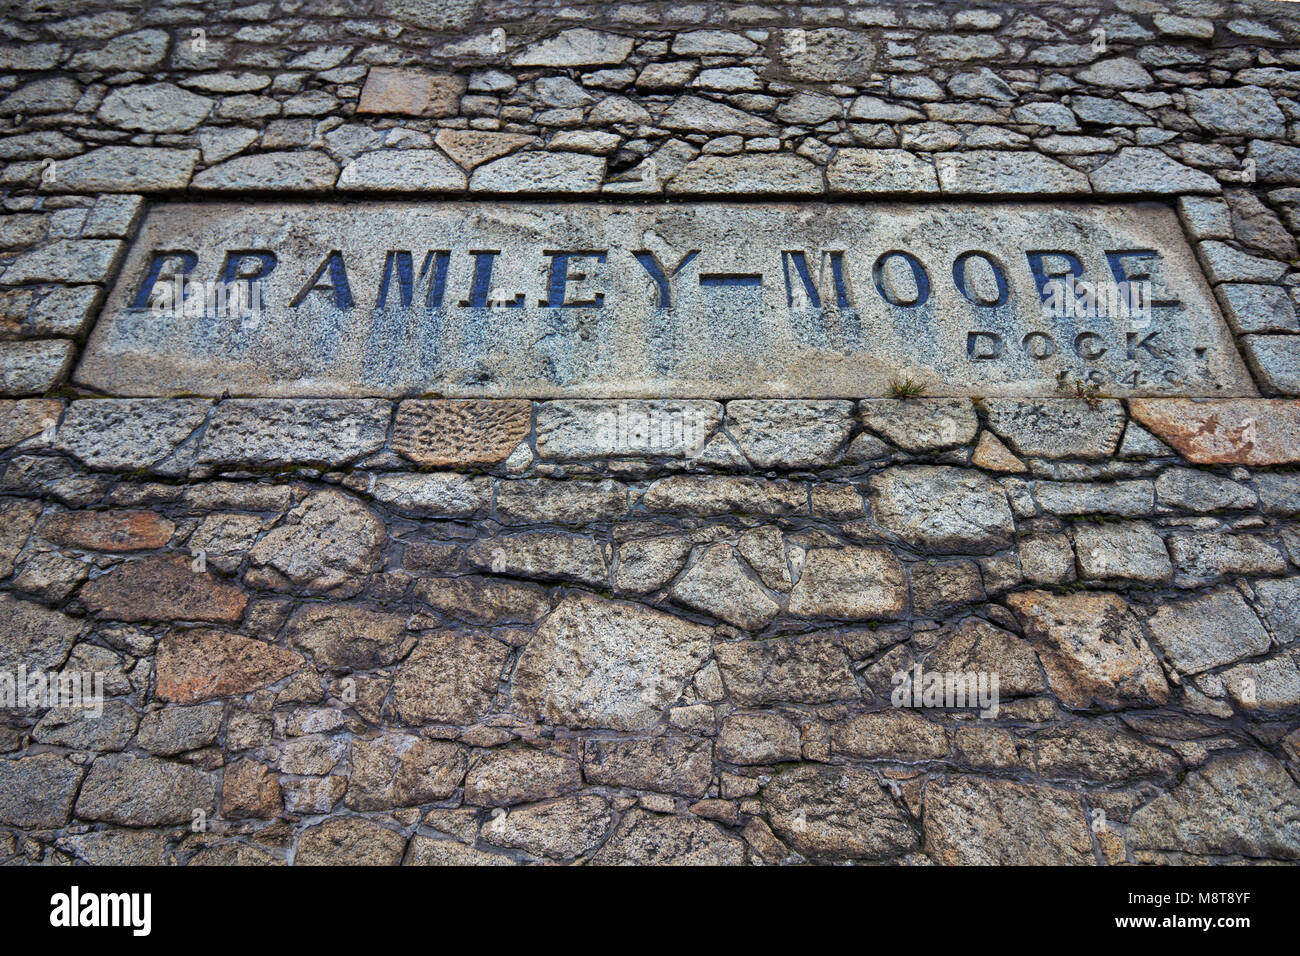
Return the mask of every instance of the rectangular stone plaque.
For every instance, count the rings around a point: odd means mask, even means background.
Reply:
[[[102,312],[75,377],[80,384],[114,395],[222,394],[261,396],[781,397],[864,397],[888,395],[891,379],[912,378],[934,395],[1041,396],[1057,394],[1058,379],[1091,383],[1109,395],[1250,395],[1256,392],[1172,209],[1159,204],[1029,203],[812,204],[475,202],[167,203],[151,207]],[[1126,309],[1115,292],[1143,287],[1150,309]]]

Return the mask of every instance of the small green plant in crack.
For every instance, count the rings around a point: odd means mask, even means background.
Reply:
[[[923,381],[914,379],[909,376],[890,378],[887,386],[890,398],[907,399],[917,398],[924,394],[927,386]]]

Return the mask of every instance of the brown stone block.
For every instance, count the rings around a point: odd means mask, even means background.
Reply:
[[[156,662],[157,680],[156,695],[160,698],[186,704],[227,696],[240,695],[272,684],[299,669],[304,663],[302,656],[292,651],[261,641],[223,632],[208,630],[172,632],[159,645]]]
[[[42,538],[65,547],[112,552],[124,552],[162,548],[168,544],[175,529],[173,522],[152,512],[144,511],[82,511],[56,514],[43,521],[38,532]]]
[[[191,560],[184,555],[148,557],[123,564],[88,583],[81,591],[81,600],[91,612],[101,616],[124,621],[168,620],[191,620],[228,623],[240,620],[248,598],[239,588],[223,584],[210,574],[192,570]]]
[[[452,74],[430,73],[415,69],[377,68],[370,69],[356,111],[364,115],[370,113],[444,117],[456,115],[459,100],[466,87],[465,79]]]
[[[1191,462],[1202,464],[1276,465],[1300,461],[1300,401],[1277,399],[1134,399],[1129,402],[1132,416]]]

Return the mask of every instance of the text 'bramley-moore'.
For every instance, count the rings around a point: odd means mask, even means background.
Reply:
[[[119,277],[77,376],[81,383],[119,394],[141,388],[181,393],[212,390],[249,394],[631,395],[690,396],[758,389],[765,394],[878,395],[896,374],[919,376],[943,387],[1012,395],[1070,374],[1115,393],[1249,394],[1251,386],[1216,307],[1168,207],[1009,204],[848,206],[367,203],[300,206],[157,206],[150,213]]]

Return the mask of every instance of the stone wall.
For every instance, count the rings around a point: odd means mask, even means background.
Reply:
[[[1124,863],[1296,861],[1300,851],[1300,400],[1295,237],[1300,220],[1300,10],[1274,3],[920,4],[375,2],[116,5],[32,0],[0,20],[0,534],[0,670],[103,674],[108,698],[101,717],[26,707],[0,712],[0,859],[13,862],[270,863],[712,862]],[[240,394],[124,399],[88,394],[69,375],[149,201],[377,196],[813,199],[1013,197],[1153,200],[1173,204],[1263,397],[954,399],[512,401],[245,398]],[[894,706],[898,674],[998,675],[997,709]]]

